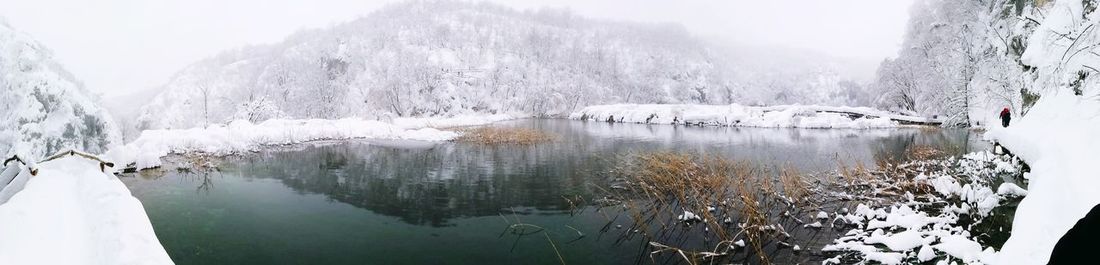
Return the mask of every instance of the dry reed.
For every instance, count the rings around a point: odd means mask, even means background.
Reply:
[[[933,146],[925,145],[916,145],[910,147],[906,149],[906,154],[909,159],[919,161],[935,159],[944,157],[947,153]]]
[[[672,224],[684,224],[689,227],[696,224],[705,226],[707,238],[713,236],[717,243],[709,243],[715,248],[706,250],[690,250],[682,249],[676,245],[653,241],[649,245],[655,249],[650,256],[665,253],[680,257],[690,264],[697,264],[704,260],[710,260],[728,255],[733,242],[744,239],[761,264],[770,264],[770,260],[763,248],[780,235],[788,235],[776,222],[780,212],[785,212],[786,207],[797,207],[795,202],[806,202],[813,194],[813,188],[796,171],[788,167],[782,170],[777,178],[772,173],[744,162],[740,162],[712,156],[665,152],[655,152],[627,156],[615,171],[626,184],[622,196],[649,202],[639,206],[633,204],[628,211],[637,228],[644,230],[651,224],[660,223],[658,233],[673,229],[680,229],[685,226],[671,225],[657,215],[669,212],[677,213],[690,212],[699,215],[698,219],[677,218]],[[729,230],[740,229],[735,234]],[[788,203],[775,204],[780,201]]]
[[[780,172],[780,182],[786,197],[794,204],[804,203],[808,203],[809,196],[811,192],[809,185],[803,178],[803,175],[798,173],[796,170],[789,166],[786,166]]]
[[[463,135],[457,138],[457,141],[462,142],[492,145],[504,144],[529,145],[548,142],[557,138],[552,135],[541,131],[525,128],[503,127],[480,127],[471,129],[462,129]]]

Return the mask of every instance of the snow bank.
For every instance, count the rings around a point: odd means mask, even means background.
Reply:
[[[899,126],[898,120],[913,123],[935,123],[933,119],[900,115],[868,108],[790,105],[766,107],[753,107],[738,105],[670,105],[650,104],[646,105],[626,104],[589,106],[570,115],[570,119],[636,123],[706,125],[717,126],[770,127],[813,128],[852,128],[856,129],[877,128],[890,128]]]
[[[257,150],[263,146],[291,144],[322,140],[355,139],[365,138],[434,141],[448,141],[460,135],[456,132],[436,129],[431,127],[448,127],[481,125],[503,120],[514,119],[519,116],[505,115],[488,115],[484,116],[465,116],[446,118],[406,118],[394,119],[393,123],[352,118],[336,120],[285,120],[277,119],[255,124],[244,121],[237,121],[224,125],[217,125],[205,128],[170,130],[147,130],[131,143],[111,149],[106,155],[107,159],[122,165],[134,164],[139,169],[156,167],[161,164],[160,158],[172,153],[199,152],[218,154],[227,154]]]
[[[99,171],[99,163],[77,157],[66,157],[40,164],[38,175],[29,179],[24,189],[0,207],[0,245],[0,264],[173,264],[157,238],[142,205],[116,177]]]
[[[1005,264],[1046,264],[1056,241],[1094,206],[1100,203],[1100,183],[1095,166],[1100,164],[1100,141],[1096,138],[1100,133],[1100,101],[1074,96],[1069,93],[1048,93],[1033,107],[1027,115],[1016,121],[1008,128],[997,128],[990,131],[987,135],[1027,162],[1031,168],[1027,196],[1021,201],[1015,214],[1011,236],[1002,249],[998,260]]]

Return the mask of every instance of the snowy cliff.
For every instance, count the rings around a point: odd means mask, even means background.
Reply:
[[[0,127],[0,155],[19,153],[37,158],[67,148],[73,148],[101,154],[118,137],[113,123],[106,112],[96,104],[97,98],[86,90],[80,82],[53,60],[51,51],[28,36],[14,29],[0,19],[0,93]]]
[[[729,65],[727,57],[738,59],[746,57],[717,51],[721,49],[697,38],[678,25],[616,22],[583,18],[564,10],[520,11],[492,4],[449,1],[414,1],[390,5],[359,19],[327,28],[300,32],[277,44],[239,48],[191,65],[167,82],[162,93],[143,108],[139,128],[155,129],[196,127],[239,119],[255,122],[273,118],[368,118],[444,116],[478,113],[522,112],[537,115],[563,115],[587,105],[618,103],[702,103],[711,104],[832,103],[801,100],[819,100],[823,97],[798,97],[787,90],[826,88],[837,90],[828,94],[840,96],[860,87],[826,66],[805,67],[796,74],[756,72],[754,65]]]
[[[1011,236],[1001,250],[997,264],[1046,264],[1055,244],[1081,218],[1100,202],[1100,182],[1097,178],[1095,166],[1100,160],[1100,141],[1096,137],[1100,132],[1100,80],[1096,69],[1100,66],[1100,35],[1094,27],[1100,23],[1100,13],[1095,11],[1100,4],[1095,0],[1058,0],[1029,10],[1025,15],[1034,30],[1026,39],[1026,49],[1020,56],[1022,64],[1029,69],[1025,76],[1032,78],[1033,85],[1027,88],[1039,96],[1034,106],[1020,119],[1007,128],[998,128],[990,132],[990,137],[998,141],[1029,163],[1032,171],[1026,176],[1029,180],[1028,195],[1020,204],[1015,214]]]

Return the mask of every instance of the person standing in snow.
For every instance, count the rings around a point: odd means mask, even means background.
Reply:
[[[1009,108],[1005,107],[1002,111],[1001,110],[1000,117],[1002,121],[1002,126],[1004,127],[1008,127],[1010,123],[1011,118],[1011,114]]]

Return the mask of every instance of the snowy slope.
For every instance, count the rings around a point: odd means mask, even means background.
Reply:
[[[173,264],[157,238],[142,205],[116,177],[99,171],[99,163],[76,157],[65,157],[38,165],[39,174],[28,181],[24,189],[0,207],[0,255],[0,264]]]
[[[102,152],[118,137],[113,123],[106,112],[97,105],[97,98],[89,93],[82,84],[53,60],[51,52],[28,36],[15,30],[0,19],[0,114],[0,145],[0,155],[9,155],[17,153],[38,157],[67,148],[76,148],[95,153]]]

